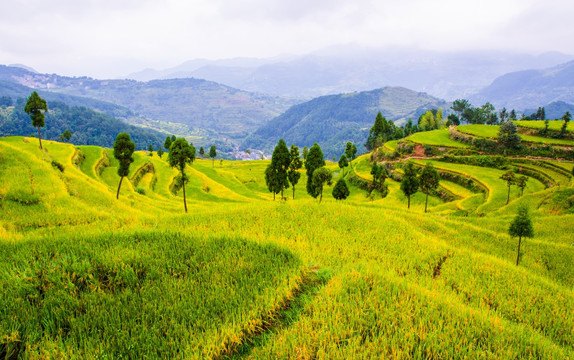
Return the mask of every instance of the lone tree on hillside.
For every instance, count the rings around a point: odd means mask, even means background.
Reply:
[[[148,152],[149,154],[147,155],[152,156],[153,156],[153,148],[152,144],[149,144],[148,147]]]
[[[328,169],[324,167],[320,167],[313,172],[312,178],[312,182],[314,187],[318,193],[320,197],[319,203],[321,203],[323,190],[325,184],[331,185],[332,181],[332,174]],[[315,198],[318,196],[314,196]]]
[[[205,151],[203,147],[201,146],[199,150],[199,153],[202,158],[204,157],[205,153]]]
[[[344,169],[349,166],[349,163],[346,155],[344,154],[342,154],[338,162],[338,165],[340,169],[341,169],[343,173],[342,175],[344,176]]]
[[[292,144],[290,150],[290,162],[288,170],[288,178],[293,190],[293,200],[295,197],[295,186],[298,182],[301,176],[301,174],[298,170],[302,168],[303,164],[300,155],[298,147]]]
[[[310,148],[306,159],[305,164],[307,179],[306,189],[308,194],[315,198],[319,195],[319,189],[314,185],[313,180],[313,173],[318,169],[325,166],[324,156],[322,151],[320,147],[317,143],[313,143],[315,144]]]
[[[507,171],[499,178],[505,181],[506,181],[508,189],[507,200],[505,204],[509,204],[510,189],[512,185],[516,184],[516,180],[514,172],[511,171]]]
[[[61,141],[63,141],[67,142],[71,139],[72,135],[72,134],[67,128],[59,137]]]
[[[158,146],[157,153],[157,154],[161,160],[163,153],[164,155],[164,152],[162,146]]]
[[[195,159],[195,155],[196,151],[193,145],[188,143],[186,139],[182,138],[178,138],[172,142],[168,156],[168,161],[170,166],[176,168],[180,171],[181,175],[182,186],[183,192],[183,197],[185,212],[188,213],[186,201],[185,185],[187,178],[185,172],[185,168],[187,164],[192,164]]]
[[[525,186],[526,187],[528,179],[526,176],[521,176],[517,178],[516,179],[516,184],[521,191],[520,196],[522,197]]]
[[[498,141],[503,145],[505,149],[519,149],[521,144],[521,137],[517,133],[517,128],[513,121],[508,121],[500,126],[498,134]]]
[[[164,142],[164,148],[169,151],[172,141],[172,138],[169,136],[167,136]]]
[[[211,145],[209,153],[209,156],[212,160],[212,167],[214,167],[214,160],[217,155],[217,153],[215,145]]]
[[[410,209],[410,197],[418,191],[419,185],[419,181],[416,170],[412,161],[408,160],[403,169],[404,174],[401,180],[401,185],[400,187],[404,194],[408,200],[408,209]]]
[[[117,135],[117,137],[113,147],[114,151],[114,157],[119,161],[119,165],[117,173],[120,177],[120,180],[117,192],[116,199],[119,199],[119,195],[122,182],[124,177],[129,174],[129,169],[130,165],[134,160],[132,156],[134,152],[135,148],[135,143],[131,141],[131,138],[129,134],[124,132]]]
[[[352,169],[352,161],[355,159],[357,151],[357,147],[353,143],[349,141],[346,145],[345,154],[348,160],[351,167]]]
[[[345,200],[350,194],[350,192],[347,185],[345,180],[341,178],[336,182],[332,192],[333,197],[337,200]]]
[[[426,195],[425,204],[425,213],[427,212],[428,196],[430,191],[434,190],[438,187],[440,180],[440,176],[437,171],[431,163],[427,163],[423,169],[420,176],[420,186],[422,190]]]
[[[528,210],[525,206],[521,206],[518,210],[518,214],[513,221],[510,226],[508,232],[511,237],[519,237],[516,265],[519,266],[520,253],[521,241],[522,237],[526,237],[530,238],[534,237],[534,231],[533,227],[532,222],[529,215]]]
[[[35,90],[28,99],[24,109],[25,111],[30,117],[32,121],[32,126],[36,127],[38,131],[39,147],[43,150],[41,138],[40,128],[45,126],[45,117],[44,112],[48,111],[46,100],[41,98]]]
[[[289,188],[288,174],[288,170],[291,160],[289,149],[288,149],[284,140],[280,139],[273,152],[270,166],[272,167],[275,173],[275,183],[280,191],[282,200],[284,197],[284,189]]]
[[[570,112],[567,111],[561,118],[564,122],[561,128],[560,135],[562,137],[564,137],[566,133],[568,124],[571,119],[571,115]]]

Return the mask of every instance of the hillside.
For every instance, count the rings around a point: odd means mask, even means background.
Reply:
[[[574,103],[574,60],[560,65],[542,70],[527,70],[509,73],[495,79],[492,84],[483,89],[475,95],[471,96],[470,99],[473,103],[480,104],[489,101],[498,108],[505,106],[506,108],[527,109],[537,108],[553,102],[562,101],[570,104]]]
[[[48,105],[49,110],[45,115],[46,126],[41,131],[43,139],[58,140],[60,135],[67,129],[72,132],[71,142],[78,145],[94,145],[108,147],[112,147],[117,135],[122,132],[128,132],[138,149],[146,149],[151,143],[156,150],[163,143],[166,135],[153,130],[130,125],[106,114],[81,106],[70,106],[62,102],[49,100]],[[37,129],[32,126],[30,116],[24,111],[25,99],[21,97],[14,106],[6,108],[0,108],[0,136],[28,136],[37,137]]]
[[[419,115],[430,109],[441,107],[446,110],[450,106],[446,102],[423,93],[419,93],[403,88],[389,87],[372,91],[325,96],[294,106],[283,114],[264,125],[247,138],[241,147],[271,151],[279,139],[283,138],[288,144],[294,144],[301,147],[306,146],[310,147],[314,142],[320,143],[327,157],[340,156],[347,141],[351,141],[360,146],[360,152],[364,151],[363,145],[366,141],[369,130],[373,124],[376,114],[380,111],[388,120],[392,120],[398,125],[405,123],[408,118],[417,119]]]
[[[213,168],[210,160],[199,159],[187,168],[189,213],[184,215],[181,193],[173,187],[176,172],[164,159],[136,152],[129,177],[123,183],[119,200],[115,199],[118,166],[109,149],[47,142],[43,153],[34,139],[0,138],[0,337],[0,354],[9,357],[50,357],[179,358],[322,358],[337,359],[390,357],[443,359],[480,357],[566,359],[574,357],[574,293],[572,230],[572,162],[509,159],[533,171],[523,195],[513,186],[506,206],[507,187],[499,178],[505,170],[487,164],[484,158],[459,158],[465,161],[482,159],[482,166],[431,159],[443,178],[440,185],[457,196],[447,203],[431,195],[428,214],[423,212],[425,197],[420,191],[412,197],[410,210],[397,182],[388,178],[389,195],[370,199],[358,188],[350,184],[351,197],[344,201],[334,201],[327,186],[322,204],[305,194],[305,173],[297,186],[295,200],[275,201],[265,186],[263,172],[269,161],[226,162]],[[515,266],[517,240],[506,233],[519,205],[530,207],[536,237],[524,240],[520,265]],[[346,175],[371,180],[369,158],[369,154],[357,159]],[[546,187],[538,178],[544,174],[562,185]],[[342,176],[335,163],[328,164],[336,179]],[[64,172],[51,165],[52,160],[63,164]],[[416,159],[422,166],[430,159]],[[82,152],[84,161],[74,164]],[[455,173],[465,180],[457,183]]]
[[[112,103],[128,109],[145,120],[135,121],[136,123],[169,131],[170,123],[183,124],[181,136],[199,133],[210,138],[198,138],[204,146],[215,140],[230,140],[235,145],[260,126],[280,114],[298,101],[277,97],[251,93],[208,81],[196,79],[173,79],[144,82],[129,80],[98,80],[86,77],[76,78],[34,73],[20,68],[0,66],[0,80],[8,81],[36,89],[48,89],[52,92],[89,98]]]

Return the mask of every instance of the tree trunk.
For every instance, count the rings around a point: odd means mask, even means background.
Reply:
[[[322,194],[323,190],[321,187],[320,194],[320,202],[318,203],[321,203],[322,199]]]
[[[425,213],[427,212],[428,196],[428,190],[426,193],[425,208]]]
[[[121,186],[123,179],[123,175],[120,179],[120,182],[118,187],[116,199],[119,199],[119,195]]]
[[[408,197],[408,209],[410,209],[410,195],[406,196]]]
[[[508,187],[508,191],[506,205],[509,203],[510,187],[510,184]]]
[[[185,212],[186,214],[188,211],[186,201],[185,184],[185,177],[182,173],[183,192],[183,196]]]
[[[276,193],[273,191],[274,198],[273,199],[275,202]]]
[[[282,186],[281,193],[281,200],[285,199],[284,198],[284,189]]]
[[[40,128],[38,125],[38,136],[40,148],[41,149],[43,150],[41,139]]]
[[[518,267],[519,263],[520,252],[521,240],[521,236],[519,236],[519,241],[518,248],[517,257],[516,264]]]
[[[521,196],[520,194],[521,198],[523,196],[523,192],[524,188],[521,188]]]
[[[295,198],[295,187],[293,184],[293,201]]]
[[[212,158],[212,168],[214,168],[214,158]]]

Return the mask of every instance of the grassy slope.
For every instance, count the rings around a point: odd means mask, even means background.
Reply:
[[[423,214],[424,194],[414,195],[410,212],[397,182],[388,181],[390,192],[385,199],[368,200],[362,191],[352,186],[350,200],[336,203],[327,187],[322,205],[305,194],[305,175],[297,186],[296,200],[272,201],[262,178],[267,161],[227,162],[214,168],[209,160],[198,160],[189,170],[192,180],[188,186],[190,214],[184,215],[181,195],[170,194],[168,187],[176,172],[162,159],[137,153],[135,165],[153,161],[158,179],[154,192],[149,187],[149,175],[138,184],[146,188],[146,196],[135,193],[132,186],[123,186],[119,201],[114,200],[117,181],[114,159],[99,177],[86,162],[79,170],[71,162],[74,146],[49,142],[47,155],[40,152],[33,140],[25,144],[21,138],[0,139],[0,222],[2,305],[0,344],[25,344],[28,354],[49,354],[80,358],[85,353],[113,356],[199,358],[223,352],[270,325],[261,319],[295,293],[303,272],[320,273],[324,279],[312,293],[302,295],[299,313],[285,325],[272,327],[255,347],[247,347],[244,354],[254,358],[364,358],[377,356],[448,358],[456,357],[563,358],[574,357],[574,318],[568,315],[574,306],[571,234],[572,215],[552,216],[536,206],[554,192],[531,178],[521,199],[513,188],[510,205],[504,206],[507,191],[498,170],[434,162],[436,168],[453,169],[479,179],[491,190],[480,210],[487,216],[462,218],[450,215],[438,199],[430,199],[431,214]],[[525,240],[521,266],[515,267],[516,241],[505,234],[519,203],[532,205],[536,238]],[[357,175],[371,179],[367,155],[353,161]],[[38,204],[25,205],[9,199],[26,199],[33,186]],[[50,158],[65,164],[64,174],[51,167]],[[444,185],[462,193],[454,184]]]
[[[538,121],[515,121],[515,124],[520,127],[523,127],[535,129],[544,129],[545,125],[543,120]],[[565,121],[557,120],[550,120],[549,123],[549,130],[560,131]],[[567,127],[567,132],[574,132],[574,123],[570,122]]]
[[[461,125],[457,127],[457,130],[463,133],[480,137],[495,138],[499,137],[498,136],[499,125],[493,125],[489,126],[485,125]],[[566,139],[556,139],[548,138],[537,136],[520,134],[521,139],[526,142],[546,144],[559,145],[574,145],[574,141]]]
[[[463,143],[458,142],[454,140],[450,139],[450,134],[448,129],[442,129],[440,130],[435,130],[424,132],[415,133],[407,138],[407,139],[413,142],[418,143],[425,145],[429,145],[451,147],[464,148],[469,146]]]

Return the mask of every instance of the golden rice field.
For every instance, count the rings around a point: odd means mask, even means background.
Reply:
[[[435,197],[429,199],[429,213],[424,213],[424,193],[413,195],[410,210],[398,183],[388,178],[389,195],[368,198],[363,190],[351,185],[351,196],[345,201],[335,201],[328,186],[321,204],[306,194],[304,171],[293,198],[291,188],[286,191],[287,200],[275,200],[266,188],[263,173],[269,161],[224,161],[222,165],[198,158],[188,169],[190,180],[186,187],[189,212],[184,214],[182,195],[171,190],[177,172],[155,154],[136,153],[129,180],[123,182],[119,200],[115,198],[118,183],[117,164],[110,149],[44,141],[46,152],[41,152],[35,139],[9,136],[0,140],[0,358],[50,358],[93,359],[97,358],[252,359],[368,359],[372,358],[423,359],[574,359],[574,193],[571,162],[520,163],[538,175],[529,178],[523,196],[515,186],[511,188],[509,205],[505,205],[507,190],[499,169],[432,161],[438,170],[457,174],[485,188],[479,193],[451,180],[440,185],[458,196],[449,203]],[[517,241],[506,233],[519,205],[529,206],[536,237],[523,240],[520,266],[515,266]],[[371,180],[368,154],[353,161],[353,170],[344,173]],[[336,180],[342,173],[335,163],[327,163]],[[65,166],[63,173],[51,164],[54,160]],[[539,179],[553,179],[549,187]],[[430,160],[416,159],[421,166]]]

